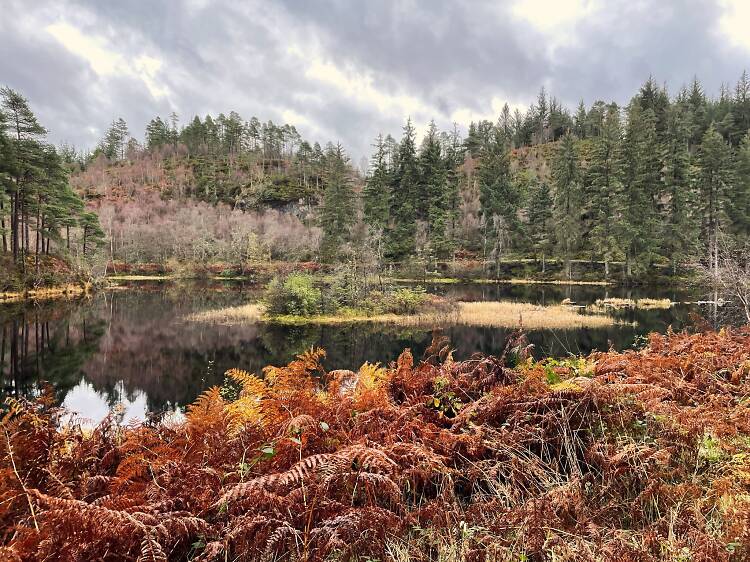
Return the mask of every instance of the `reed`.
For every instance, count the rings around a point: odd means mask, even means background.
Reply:
[[[597,299],[589,308],[595,312],[605,312],[609,309],[617,309],[634,308],[646,310],[651,309],[669,309],[673,304],[670,299],[655,299],[651,298],[633,299],[613,298]]]
[[[303,325],[308,324],[331,325],[366,322],[415,327],[425,327],[457,325],[496,328],[553,329],[600,328],[624,323],[614,318],[582,314],[576,309],[560,305],[552,306],[543,306],[530,303],[498,302],[457,302],[449,309],[435,312],[429,311],[418,314],[397,315],[392,313],[367,315],[364,311],[344,310],[338,314],[306,316],[286,315],[267,315],[263,306],[257,303],[197,313],[186,317],[190,321],[230,325],[237,324],[263,322],[287,325]]]
[[[209,310],[195,313],[186,317],[187,321],[214,324],[234,325],[238,324],[255,323],[261,321],[265,312],[263,305],[256,303],[250,303],[244,305],[213,310]]]

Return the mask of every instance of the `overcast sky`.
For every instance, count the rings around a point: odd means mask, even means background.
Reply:
[[[722,82],[734,83],[744,69],[750,67],[750,2],[746,0],[533,0],[529,1],[435,0],[283,0],[275,1],[137,0],[0,0],[0,82],[25,94],[54,142],[68,141],[82,148],[93,147],[110,121],[122,116],[139,139],[149,118],[176,111],[184,122],[196,114],[236,111],[244,117],[292,123],[309,140],[342,142],[357,163],[379,132],[398,135],[407,115],[422,129],[432,117],[444,129],[456,122],[464,129],[472,119],[496,119],[503,103],[524,108],[534,101],[541,85],[573,109],[582,98],[588,105],[597,99],[625,102],[650,74],[673,92],[697,75],[710,95],[716,94]]]

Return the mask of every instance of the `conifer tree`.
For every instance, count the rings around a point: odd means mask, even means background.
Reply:
[[[736,168],[728,209],[732,232],[739,243],[750,244],[750,131],[748,131],[743,138],[737,151]]]
[[[552,175],[555,186],[554,207],[554,215],[556,227],[556,238],[558,250],[565,260],[567,276],[572,278],[571,265],[571,260],[580,243],[582,233],[583,193],[576,140],[572,134],[568,133],[563,138],[555,154],[552,164]]]
[[[689,147],[691,132],[689,109],[685,102],[671,105],[668,115],[667,134],[663,149],[663,174],[664,190],[667,202],[662,216],[661,243],[660,251],[671,263],[672,273],[676,274],[677,265],[686,260],[693,252],[697,235],[695,226],[693,209],[695,204],[690,168],[690,156]]]
[[[389,207],[389,174],[385,142],[381,133],[376,140],[375,153],[372,158],[370,174],[367,179],[363,193],[363,210],[365,223],[374,230],[382,230],[388,225]]]
[[[543,274],[546,268],[546,260],[553,247],[554,235],[552,224],[553,210],[553,202],[548,182],[536,180],[529,191],[527,208],[528,222],[528,233],[533,250],[537,256],[541,256]]]
[[[9,88],[2,88],[0,92],[0,186],[0,214],[4,253],[10,249],[21,272],[26,273],[26,256],[33,254],[36,272],[40,272],[40,255],[50,253],[52,242],[58,243],[62,241],[60,230],[68,225],[79,226],[79,221],[84,215],[83,203],[70,187],[66,165],[59,153],[50,145],[44,142],[46,131],[38,122],[24,97]],[[98,218],[93,212],[85,223],[89,233],[97,234]]]
[[[326,154],[325,187],[319,220],[323,233],[323,238],[321,244],[321,253],[324,259],[333,260],[341,255],[344,244],[349,241],[350,231],[355,219],[355,202],[350,170],[347,158],[340,144],[334,147],[330,146]]]
[[[429,245],[434,257],[444,257],[450,253],[450,245],[448,237],[449,224],[451,220],[449,208],[453,196],[452,187],[448,185],[448,166],[453,165],[443,156],[443,145],[433,120],[430,124],[422,145],[418,160],[420,178],[418,196],[418,215],[420,219],[426,221]]]
[[[397,157],[394,170],[391,175],[390,196],[390,221],[387,236],[387,252],[389,257],[395,260],[401,259],[414,252],[416,239],[417,201],[416,203],[417,184],[419,180],[415,142],[415,131],[409,118],[404,128],[404,134],[398,148]]]
[[[496,267],[496,274],[499,270],[499,261],[503,250],[509,240],[509,233],[517,224],[516,212],[518,208],[519,198],[512,176],[510,166],[510,146],[509,141],[500,130],[494,127],[489,142],[485,144],[481,152],[477,173],[483,228],[483,252],[485,261],[494,259]]]
[[[625,274],[629,278],[635,273],[643,273],[653,261],[658,246],[659,218],[657,205],[661,187],[661,152],[656,131],[656,119],[652,109],[643,110],[639,98],[634,98],[627,110],[627,125],[625,131],[623,147],[623,179],[622,188],[615,203],[618,216],[617,234],[626,261]]]
[[[439,219],[445,223],[444,228],[436,227],[436,230],[442,234],[442,239],[437,241],[435,245],[438,256],[447,256],[455,250],[457,241],[456,236],[458,229],[457,221],[459,216],[461,199],[461,187],[463,179],[463,173],[460,168],[464,161],[465,153],[458,128],[454,125],[453,131],[445,136],[443,143],[444,161],[446,173],[444,190],[442,196],[442,210],[443,216]]]
[[[577,108],[574,120],[573,132],[577,138],[582,139],[586,138],[586,134],[587,112],[583,100],[581,100]]]
[[[698,156],[698,162],[700,169],[698,183],[700,192],[699,207],[701,214],[701,237],[708,260],[709,268],[718,269],[719,251],[719,235],[726,217],[727,199],[731,189],[733,172],[732,152],[729,144],[725,141],[712,123],[703,137]]]
[[[605,277],[609,277],[609,265],[615,258],[619,248],[618,246],[613,199],[622,188],[621,152],[622,134],[619,109],[615,103],[607,107],[602,126],[601,134],[594,139],[590,161],[587,171],[587,178],[590,192],[588,210],[591,226],[588,242],[595,253],[603,259],[605,266]]]

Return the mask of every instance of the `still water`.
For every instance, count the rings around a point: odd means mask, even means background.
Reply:
[[[52,383],[59,401],[88,420],[99,421],[114,405],[123,405],[125,419],[142,419],[147,412],[178,411],[209,386],[221,384],[225,370],[236,366],[258,374],[264,365],[285,364],[297,354],[315,345],[327,349],[326,368],[357,368],[365,361],[388,363],[408,346],[418,358],[433,338],[430,330],[371,325],[286,327],[267,325],[221,326],[191,323],[183,319],[192,312],[240,304],[258,298],[257,288],[238,284],[215,284],[143,282],[117,290],[104,290],[82,300],[0,305],[0,380],[3,394],[35,395],[42,380]],[[615,326],[602,329],[537,330],[528,334],[538,356],[587,353],[594,349],[626,349],[639,337],[651,331],[665,331],[670,324],[676,331],[690,325],[692,312],[706,313],[695,305],[679,304],[669,309],[619,311],[612,313],[637,325]],[[601,298],[669,298],[674,301],[692,301],[696,297],[683,290],[645,288],[633,289],[584,286],[435,285],[427,290],[465,300],[512,300],[551,305],[567,298],[584,305]],[[452,326],[444,330],[454,346],[456,359],[466,358],[476,351],[487,354],[501,352],[509,330]]]

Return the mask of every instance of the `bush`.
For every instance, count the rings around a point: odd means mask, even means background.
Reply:
[[[418,312],[428,300],[429,296],[423,287],[417,287],[413,288],[401,288],[388,292],[372,291],[362,306],[366,309],[377,314],[389,313],[400,314],[414,314]]]
[[[321,313],[322,307],[322,293],[320,289],[314,286],[314,279],[310,275],[298,273],[292,273],[284,279],[274,278],[267,286],[264,299],[269,313],[274,314],[283,314],[309,316]]]

